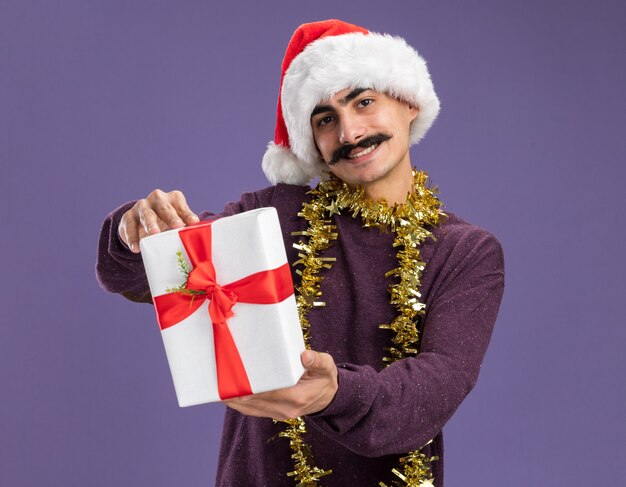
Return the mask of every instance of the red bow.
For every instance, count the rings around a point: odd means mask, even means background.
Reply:
[[[218,391],[221,400],[252,394],[251,387],[238,351],[226,322],[233,314],[232,309],[236,302],[260,304],[272,304],[281,302],[294,293],[290,271],[287,263],[275,269],[258,272],[232,283],[223,286],[217,283],[215,271],[212,261],[211,234],[211,223],[181,229],[179,235],[193,268],[188,277],[187,289],[200,292],[196,294],[168,293],[152,298],[156,308],[159,326],[163,330],[180,322],[200,307],[205,300],[209,300],[208,310],[213,325]]]

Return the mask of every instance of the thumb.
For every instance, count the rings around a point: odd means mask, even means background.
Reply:
[[[302,363],[309,375],[314,375],[327,374],[333,366],[334,362],[329,354],[317,352],[312,350],[307,350],[302,353],[301,358]]]
[[[317,352],[316,352],[312,350],[305,350],[301,355],[301,361],[303,366],[307,369],[315,368],[314,367],[314,365],[317,360]]]

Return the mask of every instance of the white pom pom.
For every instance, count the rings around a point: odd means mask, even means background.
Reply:
[[[263,157],[262,166],[264,172],[269,181],[274,185],[280,183],[299,185],[305,185],[313,179],[321,174],[322,169],[325,167],[321,162],[317,164],[308,164],[298,159],[290,149],[270,142]]]

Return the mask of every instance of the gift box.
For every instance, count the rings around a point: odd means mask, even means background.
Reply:
[[[295,300],[292,281],[277,214],[275,208],[262,208],[209,222],[205,222],[143,238],[140,247],[179,404],[182,407],[293,386],[304,372],[299,356],[305,348]]]

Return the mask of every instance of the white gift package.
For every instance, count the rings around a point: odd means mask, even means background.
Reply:
[[[300,359],[304,344],[298,316],[292,281],[277,213],[274,208],[262,208],[209,222],[205,222],[143,238],[140,243],[141,251],[179,404],[182,407],[293,386],[304,372]]]

